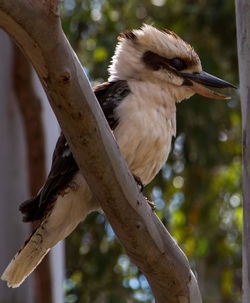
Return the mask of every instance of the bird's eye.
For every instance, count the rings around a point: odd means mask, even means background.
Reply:
[[[174,58],[170,60],[170,64],[176,69],[179,71],[186,69],[187,67],[186,63],[181,59],[179,58]]]

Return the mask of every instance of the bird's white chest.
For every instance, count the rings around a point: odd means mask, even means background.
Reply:
[[[132,92],[124,100],[118,108],[116,113],[119,119],[119,123],[114,132],[117,141],[122,153],[126,160],[133,174],[140,178],[143,184],[148,184],[158,172],[167,159],[169,153],[172,135],[175,135],[175,103],[171,102],[167,103],[167,97],[164,91],[158,89],[153,85],[149,83],[148,85],[128,82]]]

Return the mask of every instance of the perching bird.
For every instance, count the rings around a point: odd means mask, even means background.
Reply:
[[[203,85],[217,88],[234,87],[233,85],[202,71],[200,60],[194,49],[177,35],[169,30],[161,31],[149,25],[144,25],[141,29],[129,31],[121,34],[109,70],[110,76],[108,81],[94,88],[94,92],[100,104],[117,141],[121,151],[133,175],[145,185],[153,179],[167,159],[170,149],[171,139],[176,133],[176,103],[188,98],[196,93],[206,97],[224,99],[229,98],[210,90]],[[92,199],[92,195],[74,159],[64,135],[60,135],[54,152],[51,170],[44,185],[36,197],[21,204],[20,209],[24,216],[23,220],[27,222],[34,221],[39,222],[37,227],[16,256],[12,260],[2,275],[2,279],[7,281],[9,287],[18,287],[23,281],[36,267],[47,253],[56,243],[69,235],[80,222],[84,220],[89,212],[99,208],[99,204]]]

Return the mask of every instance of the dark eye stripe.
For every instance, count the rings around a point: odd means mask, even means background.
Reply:
[[[145,51],[142,57],[142,59],[146,66],[150,68],[155,71],[160,69],[161,68],[166,68],[167,64],[167,62],[165,58],[154,53],[150,51]]]
[[[174,72],[175,71],[171,68],[172,66],[175,70],[180,71],[186,69],[187,67],[186,63],[181,59],[179,58],[168,59],[159,55],[155,53],[150,51],[147,51],[143,53],[142,60],[145,64],[148,67],[155,71],[156,71],[162,68],[162,69],[166,69],[170,70]]]

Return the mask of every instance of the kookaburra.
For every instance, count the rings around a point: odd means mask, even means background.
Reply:
[[[196,93],[209,98],[227,99],[229,98],[212,91],[205,86],[220,88],[231,87],[235,86],[203,71],[200,60],[193,48],[176,34],[168,30],[162,31],[148,25],[143,25],[142,29],[129,31],[121,34],[109,69],[110,76],[108,81],[94,88],[95,95],[100,104],[121,151],[133,175],[145,185],[153,179],[168,158],[172,136],[176,135],[176,103],[188,98]],[[37,227],[21,249],[8,266],[2,275],[2,279],[7,281],[9,287],[18,287],[23,281],[36,267],[55,244],[69,235],[81,221],[85,219],[88,213],[99,208],[98,202],[93,202],[92,194],[78,168],[65,137],[61,133],[54,151],[51,170],[44,185],[35,198],[21,203],[20,210],[24,215],[23,220],[27,222],[38,221]]]

